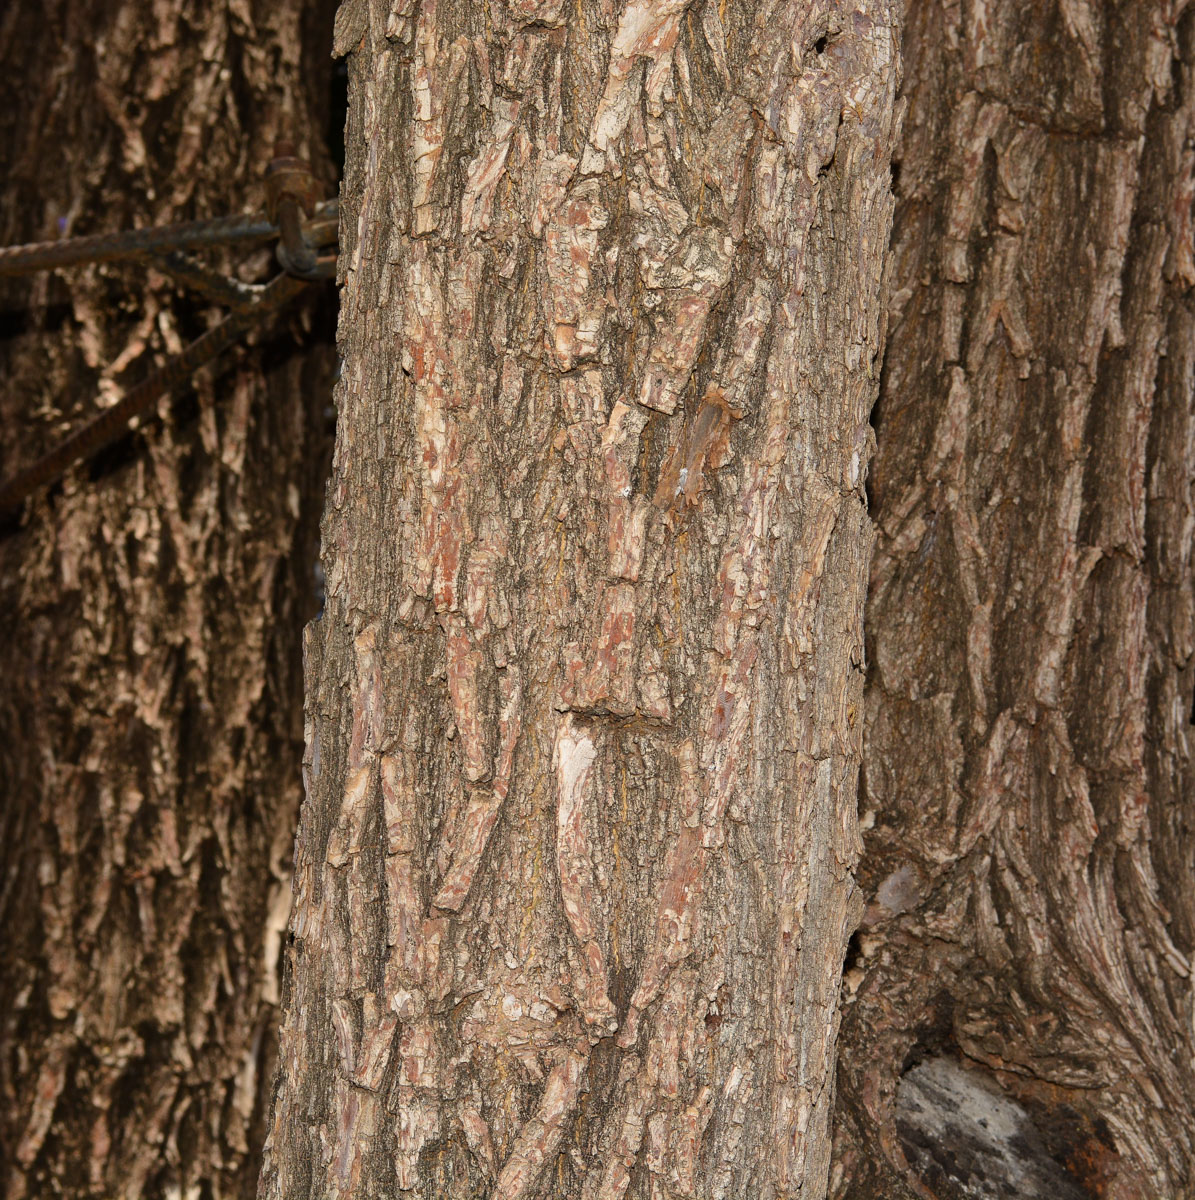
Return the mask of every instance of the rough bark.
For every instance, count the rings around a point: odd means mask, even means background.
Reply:
[[[1195,499],[1195,322],[1191,211],[1195,172],[1195,25],[1181,3],[956,3],[910,0],[905,36],[907,101],[893,242],[891,335],[885,360],[872,488],[879,535],[868,613],[869,674],[863,799],[866,850],[860,880],[870,900],[848,979],[840,1068],[835,1196],[1065,1196],[1047,1161],[1064,1164],[1077,1195],[1151,1198],[1195,1195],[1195,1083],[1191,958],[1195,945],[1195,857],[1192,853],[1192,692],[1195,681]],[[1041,1135],[1037,1147],[1011,1140],[1013,1159],[1037,1158],[1044,1182],[1010,1187],[963,1128],[962,1109],[995,1117],[999,1104],[977,1098],[996,1081]],[[1024,1123],[999,1110],[1012,1139]]]
[[[312,573],[331,382],[332,347],[302,356],[283,321],[252,350],[234,354],[98,463],[79,469],[4,530],[0,546],[1,672],[0,707],[0,1190],[6,1197],[248,1196],[258,1170],[275,1046],[277,963],[289,898],[289,860],[301,782],[301,626],[314,612]],[[260,175],[281,132],[318,154],[327,120],[331,9],[297,3],[11,2],[0,7],[0,242],[11,243],[239,211],[261,205]],[[4,284],[1,296],[3,471],[23,465],[216,318],[146,271],[109,268]]]
[[[881,270],[888,235],[897,51],[890,3],[537,0],[486,4],[348,0],[338,13],[338,49],[351,52],[337,443],[323,535],[328,607],[307,638],[307,791],[299,831],[279,1088],[262,1190],[270,1197],[421,1195],[428,1198],[813,1197],[825,1194],[840,964],[859,911],[854,884],[864,588],[871,536],[863,496],[881,333]]]

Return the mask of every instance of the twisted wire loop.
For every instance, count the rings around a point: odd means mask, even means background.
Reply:
[[[282,307],[313,283],[335,277],[339,208],[337,199],[316,203],[316,184],[309,166],[295,155],[289,143],[280,143],[267,173],[268,215],[231,216],[128,231],[0,248],[0,278],[83,264],[137,261],[154,266],[200,296],[229,308],[229,315],[127,393],[118,402],[70,434],[39,459],[0,484],[0,517],[12,514],[36,489],[56,481],[75,463],[92,455],[122,436],[130,420],[144,412],[160,396],[185,382],[197,368],[217,357],[262,318]],[[193,258],[187,251],[223,245],[250,247],[276,241],[276,255],[284,271],[265,285],[249,285],[215,271]]]
[[[141,414],[162,395],[183,383],[201,366],[212,360],[232,345],[252,326],[271,312],[276,311],[310,286],[309,282],[281,273],[262,289],[259,297],[250,305],[232,313],[211,329],[192,342],[163,366],[127,392],[118,402],[73,432],[32,464],[0,484],[0,515],[8,515],[18,508],[32,492],[59,479],[73,464],[94,454],[122,436],[130,420]]]

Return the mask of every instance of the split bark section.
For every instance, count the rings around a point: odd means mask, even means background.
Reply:
[[[351,54],[349,150],[343,207],[340,418],[324,540],[328,608],[307,639],[307,796],[301,822],[279,1089],[263,1184],[269,1197],[417,1195],[429,1197],[820,1196],[825,1192],[839,980],[845,941],[860,915],[854,884],[864,590],[871,535],[862,493],[882,328],[881,271],[889,227],[896,51],[891,4],[544,1],[508,6],[355,2],[341,7],[337,48]]]
[[[1191,851],[1191,723],[1195,612],[1192,533],[1195,432],[1192,229],[1195,24],[1179,4],[963,5],[919,1],[908,5],[906,99],[892,265],[892,325],[877,424],[874,507],[879,533],[868,614],[870,655],[864,803],[869,812],[861,879],[870,894],[844,1027],[835,1194],[859,1199],[923,1194],[908,1180],[896,1124],[896,1086],[902,1068],[923,1055],[955,1055],[993,1075],[1058,1134],[1052,1152],[1092,1196],[1188,1196],[1195,1164],[1191,954],[1195,951],[1195,888]]]

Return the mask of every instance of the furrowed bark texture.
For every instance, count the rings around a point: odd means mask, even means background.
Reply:
[[[824,1195],[841,960],[859,913],[854,885],[863,591],[871,537],[862,494],[881,327],[881,265],[889,229],[896,53],[890,3],[524,2],[345,4],[338,15],[338,48],[351,52],[337,450],[323,537],[328,606],[307,640],[307,794],[301,821],[279,1088],[263,1186],[269,1197],[807,1197]]]
[[[301,626],[315,612],[312,577],[331,386],[332,346],[300,356],[283,320],[274,323],[266,366],[259,351],[235,352],[189,396],[164,401],[144,432],[34,500],[22,521],[8,521],[0,542],[0,676],[0,1145],[0,1193],[7,1197],[248,1196],[258,1173],[276,1042],[278,958],[289,901],[289,859],[301,788]],[[0,12],[0,243],[14,243],[249,210],[262,204],[261,174],[283,129],[318,153],[326,125],[332,12],[298,4],[62,3],[7,3]],[[25,464],[216,319],[141,266],[4,281],[0,294],[5,474]]]
[[[1191,212],[1195,173],[1195,28],[1177,3],[950,4],[913,0],[907,16],[904,128],[893,244],[891,329],[878,414],[873,512],[880,530],[868,614],[870,674],[864,775],[865,848],[861,879],[869,895],[840,1052],[836,1196],[1063,1196],[1060,1183],[998,1191],[999,1179],[967,1178],[967,1148],[940,1140],[964,1094],[998,1080],[1042,1135],[1037,1153],[1065,1166],[1076,1195],[1157,1198],[1195,1195],[1195,1085],[1191,957],[1195,942],[1191,735],[1195,637],[1192,536],[1195,525],[1195,323]],[[905,1102],[899,1076],[912,1062],[955,1058],[974,1069],[966,1086],[947,1061],[926,1065]]]

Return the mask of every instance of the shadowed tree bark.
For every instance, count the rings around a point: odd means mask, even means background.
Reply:
[[[341,6],[337,48],[350,54],[350,112],[342,226],[339,426],[324,532],[327,608],[307,638],[307,795],[300,826],[279,1090],[263,1182],[268,1197],[431,1197],[812,1196],[825,1192],[841,957],[860,910],[854,887],[864,585],[871,537],[863,496],[881,333],[881,272],[889,228],[896,55],[891,4],[787,1],[725,5],[664,0],[381,5],[362,0]]]
[[[858,1200],[912,1196],[1186,1197],[1195,1194],[1195,1054],[1191,957],[1195,942],[1192,732],[1195,635],[1195,430],[1192,224],[1195,25],[1181,3],[956,4],[909,0],[905,32],[905,120],[890,271],[893,294],[872,480],[873,513],[879,532],[867,618],[870,660],[863,795],[865,846],[860,879],[869,901],[851,970],[840,1063],[836,1195]],[[1020,1111],[997,1118],[988,1089],[997,1082]],[[991,1117],[984,1132],[967,1113]]]
[[[289,900],[289,862],[300,787],[301,689],[299,629],[315,612],[312,576],[333,361],[331,346],[296,354],[294,332],[327,323],[330,299],[284,320],[159,408],[159,418],[31,504],[0,540],[1,677],[0,702],[0,1192],[7,1197],[229,1197],[253,1192],[276,1044],[277,958]],[[321,156],[329,95],[331,7],[294,3],[9,2],[0,10],[0,244],[244,211],[262,205],[261,176],[279,134],[297,135],[301,148]],[[25,464],[216,319],[145,268],[83,269],[0,285],[4,475]]]

